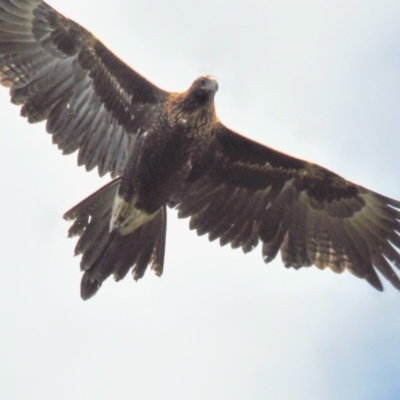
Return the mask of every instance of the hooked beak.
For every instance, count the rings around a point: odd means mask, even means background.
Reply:
[[[214,93],[218,91],[218,82],[216,78],[212,76],[208,75],[205,78],[207,79],[206,83],[203,88],[206,90],[208,90],[214,92]]]

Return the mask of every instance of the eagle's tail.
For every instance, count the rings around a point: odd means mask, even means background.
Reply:
[[[81,297],[85,300],[93,296],[100,287],[103,281],[113,274],[116,282],[125,277],[131,267],[133,267],[132,273],[135,280],[140,279],[144,274],[149,263],[158,276],[162,275],[165,249],[166,221],[166,210],[165,206],[159,209],[154,218],[134,231],[123,236],[115,232],[109,232],[111,213],[114,199],[120,183],[119,177],[106,185],[65,213],[64,219],[74,221],[68,232],[68,237],[80,236],[75,249],[75,255],[82,254],[81,263],[81,268],[84,272],[81,283]]]

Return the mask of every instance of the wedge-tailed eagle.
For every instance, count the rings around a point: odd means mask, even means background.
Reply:
[[[81,297],[86,300],[95,294],[105,279],[112,275],[117,281],[124,278],[131,268],[135,279],[141,278],[149,265],[159,276],[163,272],[167,215],[167,206],[177,208],[179,217],[190,217],[190,228],[196,230],[199,235],[208,234],[209,239],[249,252],[261,241],[263,261],[271,262],[280,250],[284,266],[297,268],[314,265],[321,269],[329,268],[336,272],[348,270],[358,277],[365,279],[378,290],[383,290],[377,270],[400,291],[400,281],[390,265],[400,266],[400,203],[355,184],[318,165],[286,155],[242,136],[228,128],[218,118],[215,110],[214,97],[218,89],[218,82],[211,76],[200,76],[184,93],[172,93],[160,89],[126,65],[84,28],[63,16],[41,0],[0,0],[0,82],[9,89],[12,103],[22,106],[21,113],[31,123],[47,120],[46,128],[64,155],[78,151],[78,163],[90,171],[97,166],[100,176],[109,172],[113,180],[66,213],[63,218],[73,221],[68,235],[79,237],[75,252],[80,255],[82,272]]]

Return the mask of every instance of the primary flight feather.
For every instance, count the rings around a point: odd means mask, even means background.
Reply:
[[[149,265],[159,276],[163,273],[166,227],[166,206],[177,208],[179,217],[190,217],[190,228],[235,248],[241,247],[244,252],[252,251],[261,241],[263,261],[270,262],[280,250],[284,266],[298,268],[314,265],[321,269],[329,268],[336,272],[348,270],[358,277],[365,279],[378,290],[383,290],[377,270],[400,291],[400,280],[390,264],[400,267],[400,203],[357,185],[318,165],[288,156],[235,133],[220,122],[215,112],[214,97],[218,89],[218,82],[211,76],[200,76],[184,93],[170,93],[157,87],[126,65],[84,28],[63,16],[41,0],[0,0],[0,82],[10,89],[11,102],[22,106],[21,113],[31,123],[47,120],[46,128],[65,155],[78,151],[78,164],[89,170],[97,167],[100,175],[110,173],[113,180],[66,213],[64,218],[73,221],[69,236],[79,236],[75,252],[82,255],[80,268],[84,271],[81,284],[81,297],[87,299],[94,295],[105,279],[112,275],[118,280],[124,278],[131,268],[135,279],[141,278]]]

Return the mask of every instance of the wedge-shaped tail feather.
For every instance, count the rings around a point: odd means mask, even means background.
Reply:
[[[165,249],[166,219],[166,211],[165,207],[160,208],[154,218],[131,233],[123,236],[115,232],[109,232],[109,226],[113,202],[119,186],[120,179],[115,179],[65,213],[64,219],[74,221],[69,230],[69,237],[80,236],[75,249],[75,255],[82,254],[80,268],[84,272],[81,283],[81,297],[85,300],[93,296],[101,286],[103,282],[112,274],[117,282],[125,277],[131,268],[135,280],[140,279],[144,274],[149,264],[158,276],[162,275]]]

